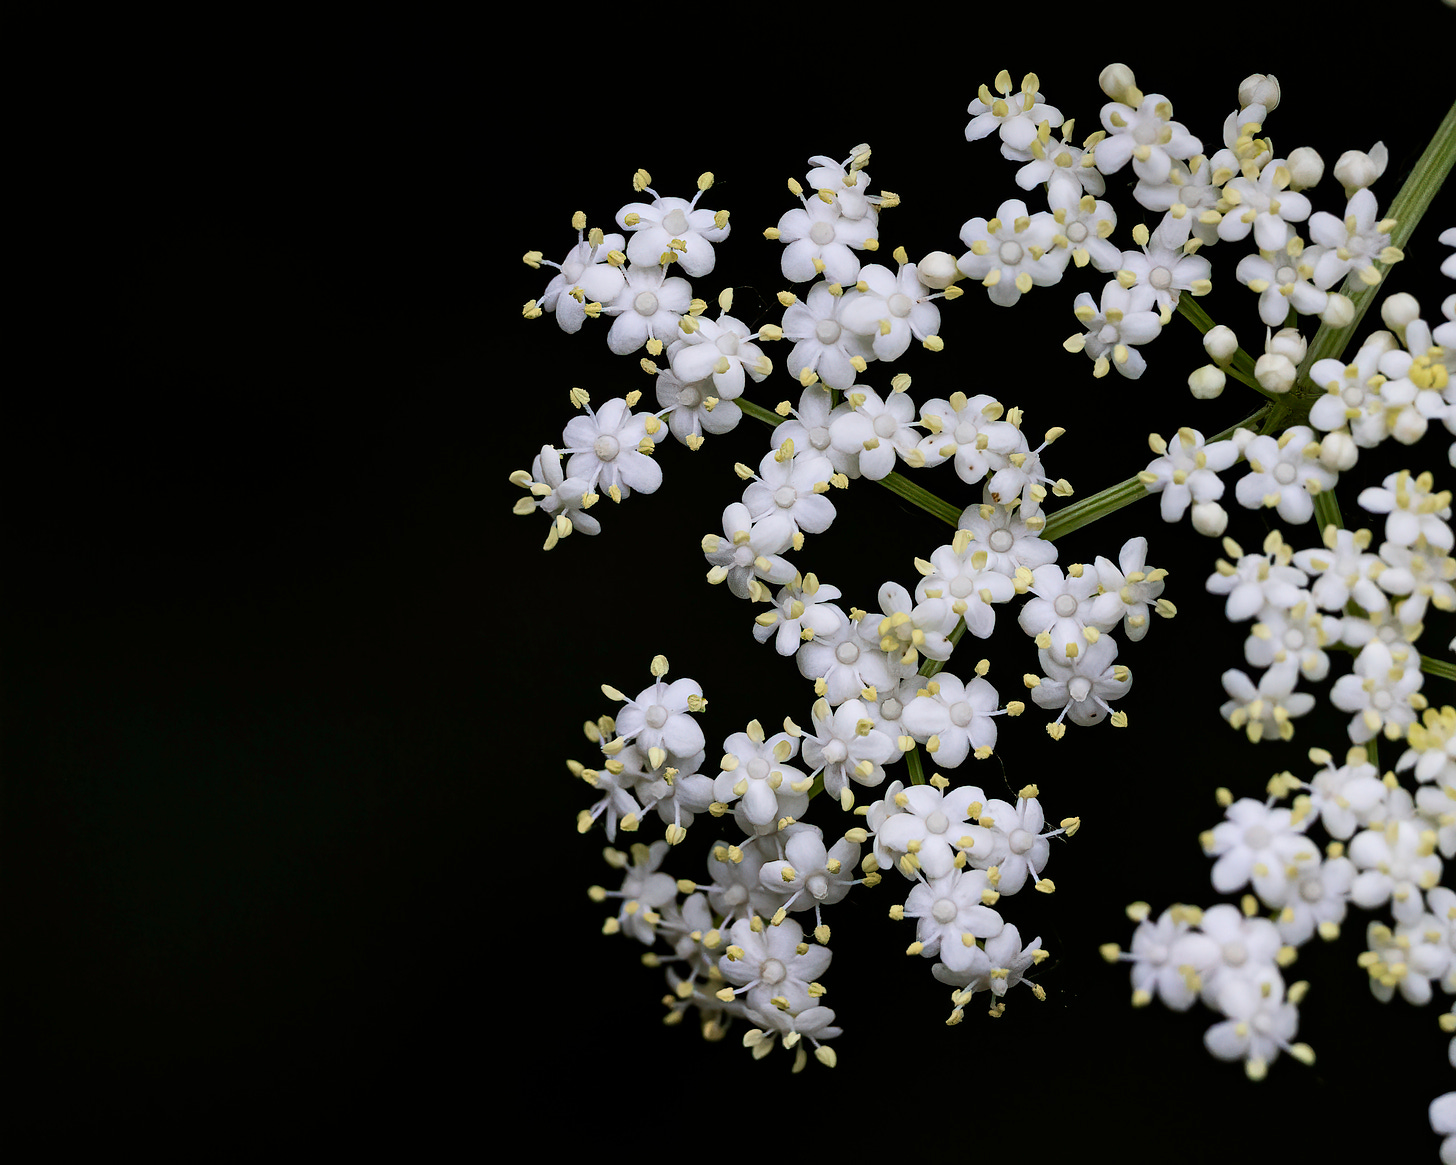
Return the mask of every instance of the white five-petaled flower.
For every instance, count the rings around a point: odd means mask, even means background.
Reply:
[[[1134,347],[1150,342],[1160,333],[1163,322],[1161,314],[1153,307],[1157,296],[1150,285],[1135,283],[1129,288],[1112,279],[1104,285],[1099,303],[1087,292],[1079,293],[1074,302],[1074,313],[1087,330],[1064,341],[1063,347],[1070,352],[1084,351],[1094,361],[1093,376],[1103,377],[1112,367],[1128,379],[1136,379],[1146,371],[1146,359]]]
[[[1320,443],[1315,441],[1313,431],[1306,426],[1293,426],[1283,432],[1277,440],[1270,434],[1256,436],[1247,442],[1244,453],[1251,470],[1236,483],[1235,496],[1244,508],[1274,508],[1286,522],[1298,524],[1309,521],[1314,512],[1314,496],[1333,488],[1338,475],[1320,462]]]
[[[1001,933],[1005,925],[1003,918],[985,902],[988,889],[994,902],[996,892],[989,886],[987,872],[977,869],[960,870],[952,867],[945,873],[918,884],[911,890],[904,904],[904,917],[918,919],[916,936],[922,957],[938,958],[951,972],[962,973],[972,968],[976,956],[982,953],[975,940],[991,938]]]
[[[1038,90],[1039,80],[1035,73],[1023,76],[1019,92],[1014,94],[1009,71],[1001,70],[994,80],[997,96],[984,84],[979,87],[977,97],[967,106],[972,118],[965,128],[966,141],[980,140],[994,132],[999,133],[1003,156],[1018,160],[1030,159],[1032,143],[1038,138],[1038,128],[1044,121],[1050,129],[1063,125],[1063,117],[1059,110],[1044,103]]]
[[[662,483],[662,470],[650,453],[667,432],[653,414],[631,413],[625,398],[612,398],[595,411],[583,401],[584,415],[573,417],[564,427],[562,452],[571,455],[566,467],[568,477],[586,482],[588,492],[595,493],[600,489],[612,494],[615,489],[623,499],[634,490],[644,493],[654,492]]]
[[[1050,212],[1029,213],[1024,201],[1013,199],[1002,203],[995,217],[989,220],[978,217],[965,222],[960,233],[961,241],[969,248],[957,262],[958,269],[968,278],[976,279],[986,286],[991,301],[999,306],[1012,306],[1034,286],[1050,286],[1060,281],[1070,256],[1067,247],[1057,245],[1058,225]]]
[[[754,523],[755,532],[768,552],[776,554],[795,544],[795,536],[802,532],[818,534],[828,529],[835,517],[835,507],[825,494],[833,469],[827,458],[811,452],[785,454],[786,445],[766,454],[760,462],[759,472],[744,490],[743,501]]]
[[[821,698],[814,704],[812,714],[814,733],[804,735],[802,753],[805,763],[823,772],[825,791],[845,804],[852,803],[851,782],[872,788],[884,782],[884,766],[896,751],[894,742],[884,733],[875,728],[866,705],[857,699],[847,700],[832,711],[826,699]]]
[[[784,337],[796,342],[785,365],[790,374],[807,383],[816,376],[831,388],[847,389],[866,364],[876,358],[869,340],[844,327],[839,318],[844,296],[835,294],[826,282],[813,284],[804,300],[796,300],[787,307],[781,324]]]
[[[877,263],[861,268],[853,290],[846,289],[844,306],[839,315],[841,325],[868,338],[877,358],[886,361],[896,360],[907,350],[912,339],[925,343],[940,330],[940,311],[933,301],[940,296],[919,280],[917,264],[902,261],[895,273]]]
[[[654,197],[652,203],[636,202],[622,207],[617,216],[618,225],[633,232],[626,249],[627,259],[635,266],[655,266],[662,262],[664,255],[671,255],[687,275],[695,278],[712,272],[715,262],[713,245],[727,238],[731,230],[726,220],[726,213],[697,208],[697,202],[706,188],[701,188],[690,201],[679,198],[659,196],[651,187],[643,186],[644,191]]]
[[[668,344],[679,336],[679,321],[691,307],[691,287],[685,279],[667,275],[666,267],[633,265],[626,270],[624,284],[613,301],[604,307],[605,314],[615,317],[608,333],[608,346],[615,355],[628,355],[643,347],[650,338]]]

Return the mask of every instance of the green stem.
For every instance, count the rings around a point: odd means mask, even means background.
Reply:
[[[1451,680],[1456,681],[1456,663],[1423,655],[1420,658],[1420,667],[1423,672]]]
[[[918,748],[913,748],[904,755],[909,768],[911,784],[922,785],[926,783],[926,778],[924,774]]]

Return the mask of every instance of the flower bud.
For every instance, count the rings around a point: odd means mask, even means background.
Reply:
[[[1322,322],[1333,328],[1341,328],[1349,326],[1354,320],[1354,305],[1348,297],[1338,293],[1331,293],[1328,298],[1326,306],[1319,316]]]
[[[1290,153],[1286,163],[1291,178],[1290,189],[1299,191],[1312,187],[1318,183],[1323,176],[1324,168],[1323,160],[1317,151],[1311,147],[1299,147]]]
[[[1282,328],[1266,341],[1266,353],[1283,355],[1296,365],[1303,359],[1307,350],[1307,342],[1296,328]]]
[[[1219,537],[1227,527],[1228,515],[1219,503],[1215,502],[1196,503],[1192,508],[1192,523],[1196,531],[1206,536]]]
[[[1115,63],[1104,68],[1099,76],[1099,87],[1112,100],[1135,106],[1141,104],[1141,94],[1137,101],[1129,100],[1128,91],[1137,92],[1135,78],[1132,69],[1124,64]]]
[[[1268,112],[1274,111],[1280,102],[1280,86],[1274,75],[1253,74],[1242,81],[1238,89],[1240,109],[1256,103],[1263,105]]]
[[[1227,363],[1232,359],[1238,348],[1238,343],[1235,333],[1225,325],[1216,325],[1203,335],[1203,345],[1210,358],[1221,365]]]
[[[1347,199],[1360,189],[1369,187],[1384,173],[1388,158],[1388,153],[1383,143],[1376,143],[1369,154],[1357,150],[1347,151],[1340,156],[1334,168],[1334,175],[1344,188]]]
[[[1381,305],[1381,316],[1384,323],[1393,330],[1400,331],[1420,316],[1420,306],[1417,300],[1408,293],[1401,292],[1387,297]]]
[[[1358,449],[1348,431],[1342,430],[1326,434],[1320,443],[1319,461],[1325,468],[1335,472],[1342,472],[1354,467],[1358,458]]]
[[[1292,388],[1295,380],[1296,368],[1287,356],[1277,353],[1266,353],[1256,361],[1254,372],[1255,378],[1262,387],[1271,392],[1278,393],[1286,393]]]
[[[961,277],[956,265],[955,258],[943,251],[934,251],[925,255],[916,266],[918,279],[927,286],[936,290],[943,290],[949,287]]]
[[[1215,365],[1209,364],[1196,369],[1188,378],[1189,389],[1196,399],[1214,399],[1222,393],[1226,379],[1225,374]]]
[[[1236,428],[1231,437],[1240,456],[1242,457],[1247,446],[1258,434],[1252,429],[1244,427]]]

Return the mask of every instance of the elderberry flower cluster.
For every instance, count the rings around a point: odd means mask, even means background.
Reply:
[[[779,246],[781,318],[754,331],[732,316],[733,288],[718,291],[716,320],[688,282],[714,274],[729,215],[697,207],[714,180],[705,173],[692,199],[659,196],[642,170],[611,235],[573,219],[579,238],[526,318],[552,313],[566,333],[608,318],[607,345],[654,382],[594,406],[584,388],[569,393],[578,413],[513,481],[528,491],[516,511],[550,518],[546,550],[573,532],[600,533],[593,506],[662,487],[658,450],[667,435],[695,450],[749,418],[769,428],[757,463],[733,466],[743,490],[698,536],[707,582],[754,609],[743,630],[793,664],[806,686],[797,708],[707,739],[703,688],[652,660],[653,683],[633,697],[603,685],[620,708],[585,725],[600,758],[568,765],[595,792],[578,828],[636,832],[656,813],[664,838],[606,855],[623,876],[608,929],[637,938],[668,971],[670,1020],[695,1012],[707,1036],[742,1020],[755,1058],[777,1045],[833,1066],[837,1015],[822,1003],[834,907],[896,879],[890,918],[915,926],[907,949],[953,990],[950,1024],[984,991],[999,1016],[1006,995],[1046,957],[1036,926],[1001,901],[1027,887],[1051,895],[1051,849],[1080,830],[1075,815],[1049,830],[1037,783],[1001,800],[957,769],[995,756],[1003,721],[1029,710],[990,679],[992,660],[956,657],[965,635],[988,642],[1013,605],[1023,653],[1008,665],[1054,740],[1104,721],[1125,729],[1133,675],[1119,652],[1177,613],[1145,536],[1126,538],[1089,562],[1060,563],[1056,537],[1153,493],[1163,521],[1223,542],[1206,587],[1242,640],[1243,667],[1227,667],[1220,716],[1253,743],[1287,740],[1322,699],[1348,717],[1343,751],[1311,749],[1315,773],[1275,775],[1262,799],[1218,791],[1225,818],[1201,834],[1214,888],[1240,904],[1134,908],[1131,947],[1104,946],[1108,961],[1131,963],[1134,1004],[1213,1010],[1206,1048],[1261,1079],[1281,1053],[1309,1063],[1314,1052],[1296,1038],[1306,983],[1284,977],[1303,943],[1336,939],[1352,908],[1373,913],[1359,958],[1378,1000],[1456,994],[1456,894],[1443,884],[1456,844],[1456,709],[1429,697],[1428,676],[1456,676],[1456,641],[1427,647],[1427,627],[1456,608],[1451,499],[1432,470],[1399,470],[1357,496],[1373,528],[1345,529],[1333,494],[1366,450],[1456,430],[1456,294],[1433,326],[1410,294],[1385,300],[1381,329],[1341,356],[1334,338],[1354,323],[1412,229],[1370,190],[1386,167],[1385,147],[1347,153],[1332,167],[1344,199],[1320,208],[1324,161],[1309,147],[1278,153],[1263,131],[1280,103],[1273,77],[1249,77],[1222,125],[1199,138],[1121,65],[1104,70],[1097,131],[1082,139],[1029,73],[1017,88],[1004,70],[970,102],[966,141],[996,138],[1022,195],[987,204],[959,227],[960,248],[876,263],[884,216],[901,201],[870,182],[867,144],[842,159],[816,154],[766,240]],[[1080,328],[1061,347],[1131,382],[1151,371],[1147,348],[1179,314],[1199,329],[1210,362],[1187,377],[1194,400],[1217,399],[1232,379],[1259,396],[1257,412],[1216,435],[1190,425],[1147,439],[1155,458],[1125,481],[1075,505],[1050,451],[1064,427],[1028,437],[1025,412],[990,392],[926,392],[895,364],[913,347],[942,353],[941,319],[976,281],[994,310],[1020,306],[1089,267],[1103,278],[1069,297]],[[878,577],[848,602],[854,583],[815,574],[811,541],[831,532],[856,482],[879,482],[955,527],[898,578]],[[1227,252],[1265,335],[1254,353],[1196,304],[1213,287],[1210,254]],[[1242,509],[1316,532],[1292,544],[1274,529],[1252,554],[1226,533]],[[747,397],[774,369],[763,349],[783,341],[793,389],[770,406]],[[700,877],[673,877],[660,868],[705,817],[714,836],[694,852]],[[1400,749],[1382,774],[1374,752],[1382,740]],[[944,501],[909,479],[947,483]],[[1112,240],[1133,214],[1130,245]]]

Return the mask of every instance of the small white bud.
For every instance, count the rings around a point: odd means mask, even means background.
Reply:
[[[1319,315],[1322,322],[1335,329],[1347,327],[1354,321],[1354,306],[1351,300],[1347,297],[1338,293],[1330,293],[1325,308]]]
[[[943,251],[933,251],[924,256],[916,266],[917,274],[921,282],[935,290],[943,290],[949,287],[961,277],[955,258]]]
[[[1400,331],[1420,316],[1420,304],[1410,293],[1401,292],[1389,296],[1382,302],[1381,313],[1383,322],[1393,330]]]
[[[1295,380],[1296,370],[1295,366],[1288,357],[1278,353],[1266,353],[1256,361],[1254,372],[1255,378],[1262,387],[1271,392],[1278,393],[1286,393],[1292,388]]]
[[[1326,433],[1320,444],[1319,461],[1325,468],[1337,472],[1343,472],[1352,468],[1358,459],[1358,449],[1351,435],[1346,431]]]
[[[1324,163],[1318,152],[1311,147],[1299,147],[1291,152],[1286,162],[1290,175],[1290,189],[1297,192],[1314,186],[1321,180],[1324,170]]]
[[[1203,335],[1203,345],[1210,358],[1221,365],[1227,363],[1232,359],[1238,348],[1238,343],[1235,333],[1226,325],[1216,325]]]
[[[1228,515],[1218,502],[1206,502],[1197,504],[1192,507],[1192,522],[1195,530],[1206,536],[1213,537],[1220,536],[1227,527]]]
[[[1239,455],[1243,456],[1245,449],[1257,434],[1253,429],[1242,427],[1235,429],[1230,439],[1234,442]]]
[[[1272,112],[1277,108],[1281,96],[1279,84],[1275,76],[1255,73],[1247,77],[1241,82],[1238,92],[1241,110],[1255,103],[1263,105],[1268,112]]]
[[[1307,350],[1307,342],[1296,328],[1282,328],[1266,341],[1266,353],[1283,355],[1296,365],[1303,359]]]
[[[1135,78],[1132,69],[1125,64],[1115,63],[1104,68],[1099,76],[1099,86],[1106,95],[1113,100],[1137,106],[1141,101],[1129,101],[1126,96],[1129,90],[1136,90]]]
[[[1358,150],[1347,151],[1340,156],[1334,168],[1334,176],[1344,187],[1347,199],[1360,189],[1369,187],[1384,173],[1388,159],[1388,152],[1382,143],[1377,143],[1368,154]]]
[[[1219,396],[1225,388],[1226,376],[1216,365],[1209,364],[1196,369],[1188,378],[1189,389],[1194,397],[1201,400],[1213,399]]]

